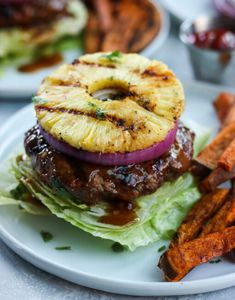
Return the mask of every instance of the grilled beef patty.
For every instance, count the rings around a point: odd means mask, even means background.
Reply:
[[[159,158],[142,163],[125,166],[120,166],[108,167],[86,163],[60,153],[52,148],[45,140],[41,134],[38,126],[35,126],[26,133],[25,140],[25,150],[31,159],[33,167],[35,171],[42,181],[52,188],[59,190],[64,189],[82,202],[90,204],[94,204],[102,200],[109,201],[121,200],[130,202],[140,196],[152,193],[166,181],[173,180],[177,178],[190,168],[193,152],[193,143],[194,135],[187,128],[180,124],[177,133],[176,140],[169,151]]]
[[[4,28],[19,27],[27,28],[40,25],[44,25],[52,22],[64,16],[69,15],[66,9],[66,7],[68,0],[34,0],[36,1],[22,3],[18,4],[0,4],[0,28]]]

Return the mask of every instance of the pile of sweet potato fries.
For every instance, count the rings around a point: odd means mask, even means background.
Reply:
[[[183,222],[172,240],[168,250],[160,257],[159,267],[163,270],[166,281],[180,281],[191,269],[216,257],[221,256],[235,249],[235,95],[225,93],[221,93],[214,102],[214,106],[221,125],[221,129],[215,138],[197,157],[194,166],[195,174],[200,175],[199,186],[202,193],[201,199],[196,203]],[[230,188],[221,188],[220,185],[228,181]]]
[[[160,15],[155,6],[148,0],[86,0],[85,2],[89,9],[89,16],[87,26],[85,30],[85,53],[91,53],[99,51],[111,51],[118,50],[124,52],[139,52],[158,34],[161,24]]]

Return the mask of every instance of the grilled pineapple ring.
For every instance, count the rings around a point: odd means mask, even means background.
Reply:
[[[123,153],[144,149],[164,140],[168,132],[173,129],[176,121],[180,116],[184,108],[184,94],[181,84],[167,66],[157,61],[153,61],[136,54],[123,54],[97,53],[83,56],[71,64],[63,65],[44,80],[39,90],[36,100],[35,107],[38,120],[43,129],[59,140],[63,141],[76,148],[86,150],[91,152],[112,153],[118,152]],[[120,94],[110,99],[100,100],[95,95],[101,90],[112,88],[118,90]]]

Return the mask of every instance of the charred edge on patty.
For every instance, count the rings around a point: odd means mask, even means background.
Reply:
[[[175,143],[171,146],[170,150],[158,159],[132,165],[108,167],[91,164],[80,161],[60,153],[52,148],[45,140],[41,134],[37,125],[30,129],[26,134],[24,143],[26,152],[31,159],[33,168],[36,173],[43,182],[52,188],[56,189],[61,188],[76,198],[80,202],[91,204],[95,204],[101,201],[116,201],[118,200],[130,202],[143,195],[151,194],[155,191],[166,181],[174,180],[180,176],[190,168],[193,152],[193,144],[194,134],[180,123],[179,128],[177,132]]]

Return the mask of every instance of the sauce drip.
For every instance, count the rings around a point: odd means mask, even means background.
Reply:
[[[189,37],[189,42],[200,48],[210,49],[215,50],[224,50],[235,49],[235,31],[232,31],[228,29],[222,28],[218,28],[220,29],[211,29],[211,30],[192,33]]]
[[[43,203],[32,194],[28,191],[28,192],[23,194],[23,199],[22,199],[23,201],[40,207],[44,207]],[[23,184],[26,182],[28,182],[32,187],[33,185],[33,180],[30,178],[21,177],[20,180]],[[22,156],[22,160],[24,159]],[[20,155],[19,158],[20,160]],[[35,187],[34,188],[35,190]]]
[[[102,223],[108,224],[121,226],[129,224],[134,222],[138,218],[136,212],[135,213],[136,206],[134,203],[122,201],[118,201],[112,203],[106,215],[101,217],[99,220]]]
[[[37,60],[31,63],[27,64],[24,65],[18,68],[19,71],[25,73],[30,73],[35,72],[41,69],[50,67],[58,64],[63,61],[63,56],[59,53],[57,53],[49,56],[45,56],[41,57]]]

